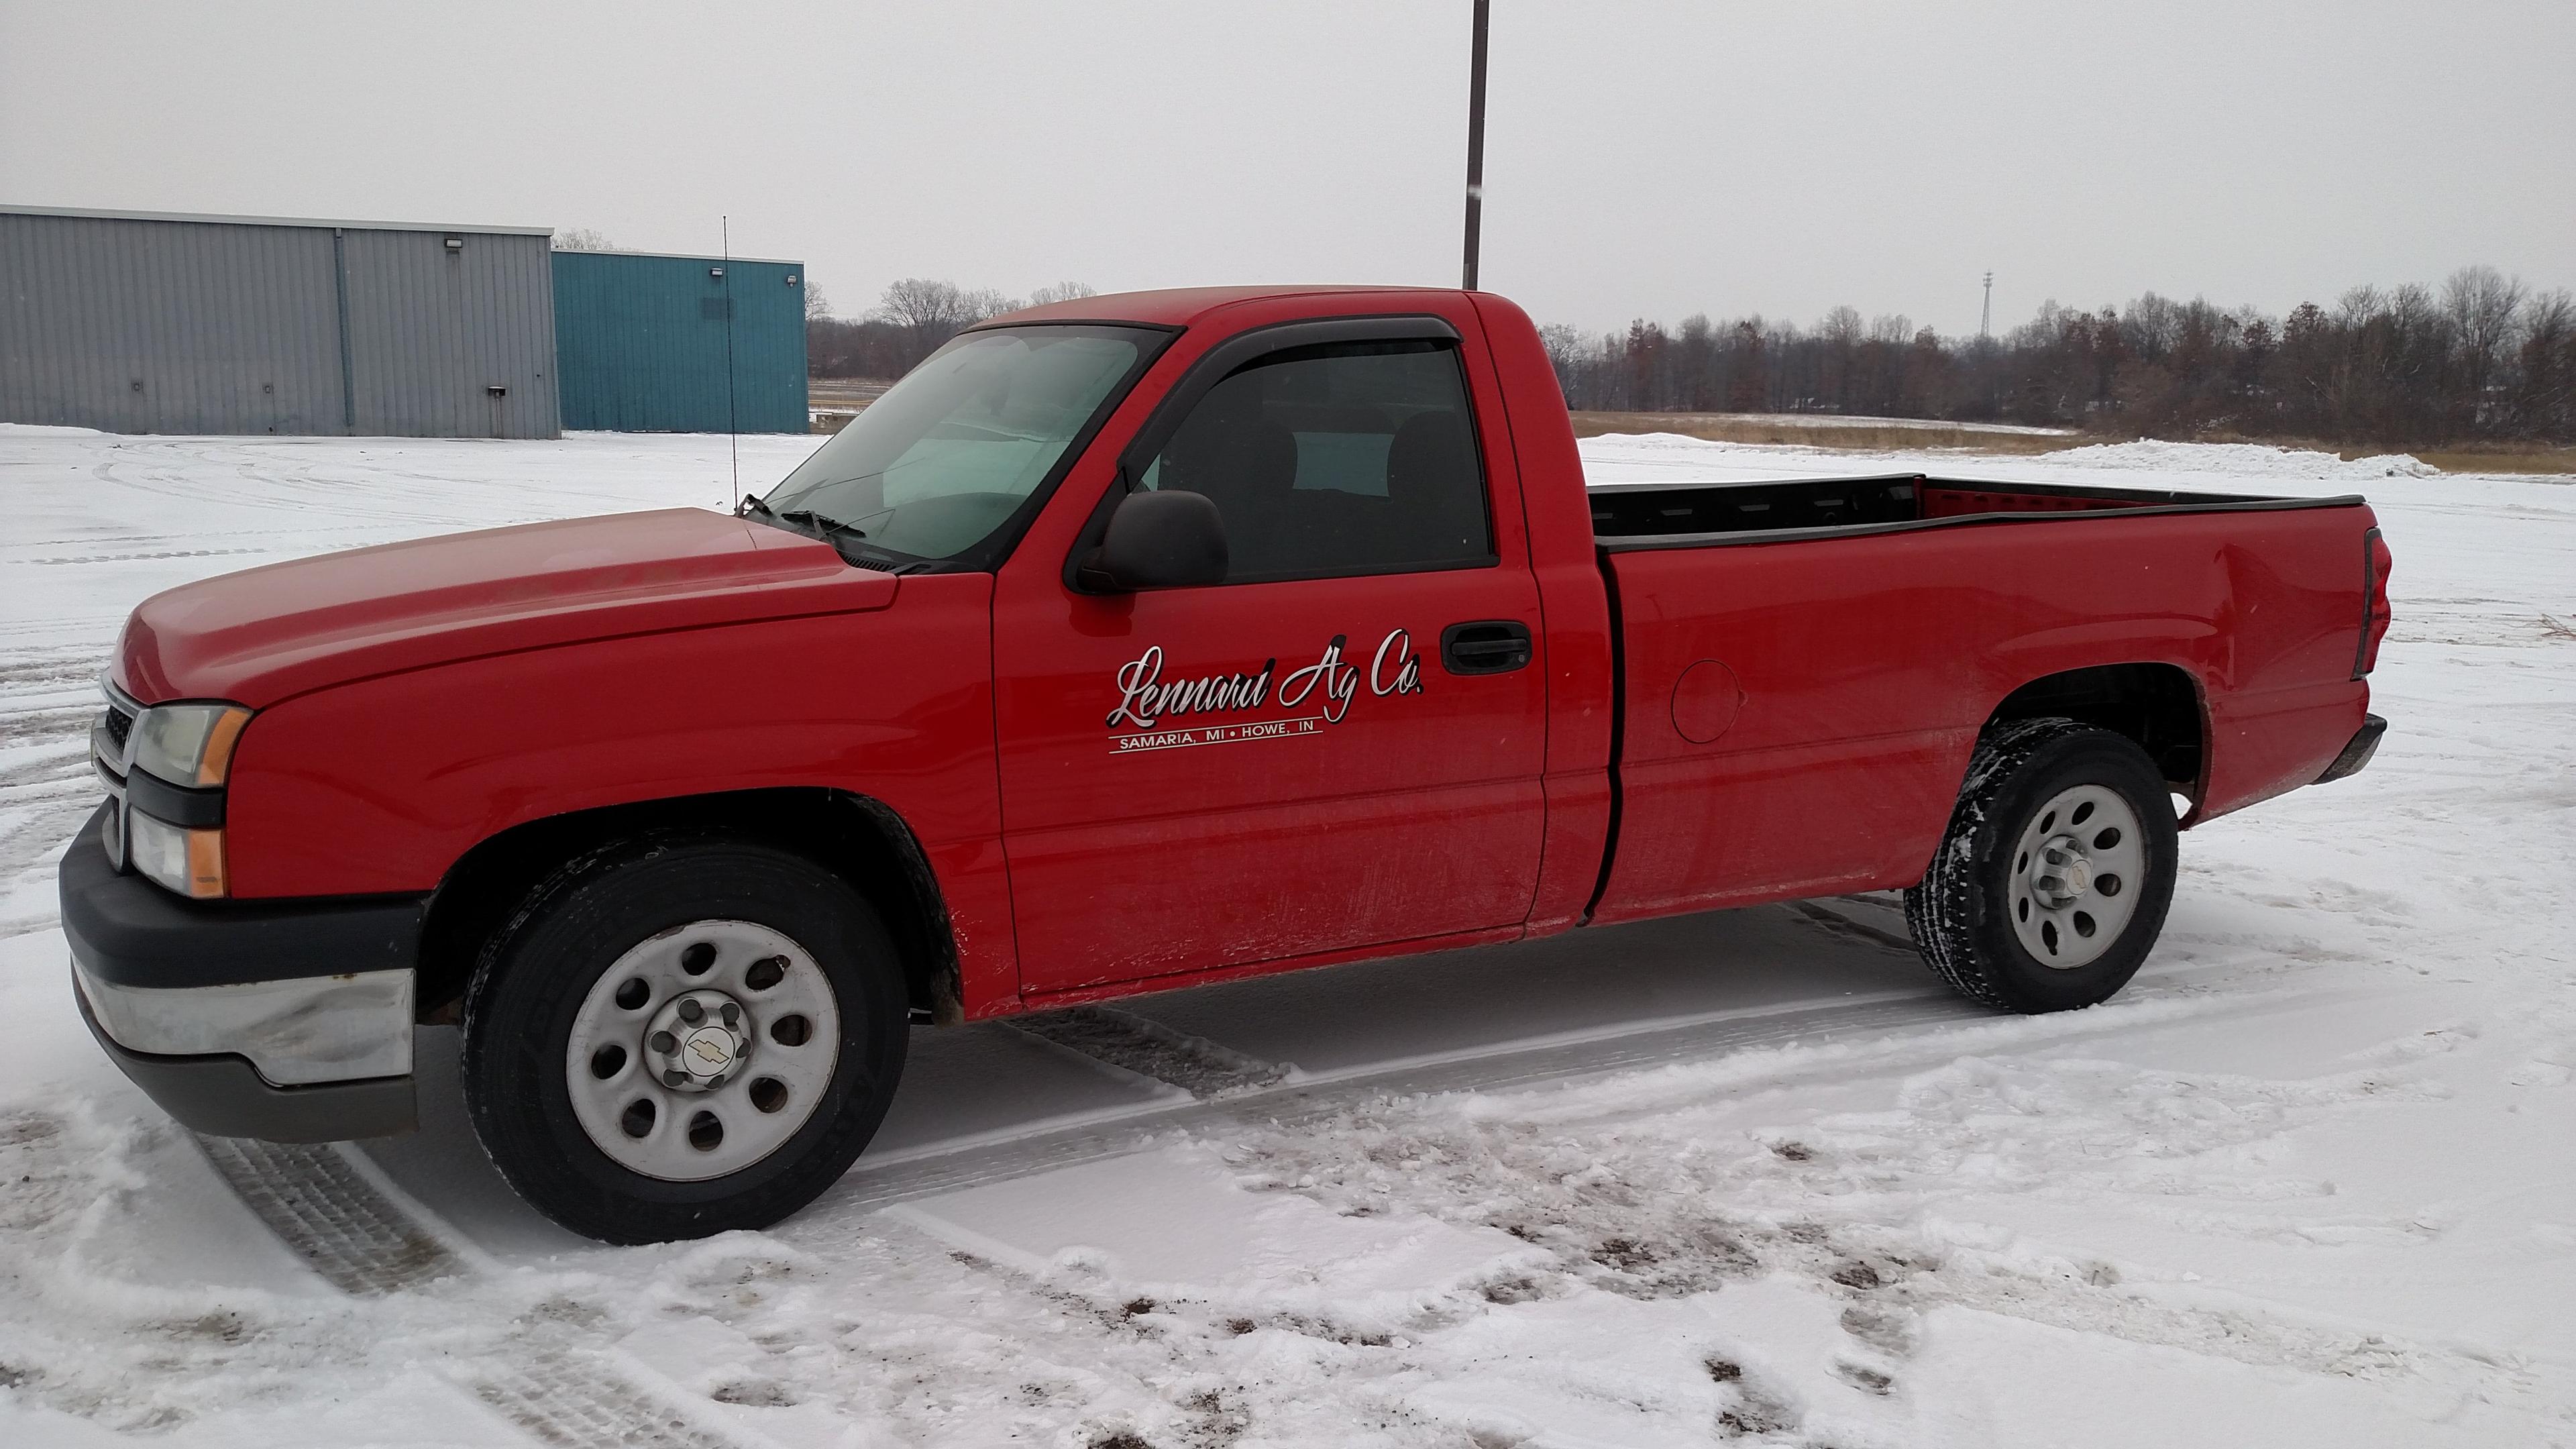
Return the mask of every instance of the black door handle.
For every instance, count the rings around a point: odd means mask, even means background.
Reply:
[[[1441,655],[1444,668],[1450,673],[1467,676],[1497,674],[1517,670],[1529,664],[1533,655],[1532,636],[1527,626],[1514,620],[1466,622],[1450,625],[1441,635]]]

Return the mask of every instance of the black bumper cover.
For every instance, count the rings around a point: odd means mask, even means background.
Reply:
[[[127,987],[182,988],[416,967],[427,902],[426,895],[277,901],[196,901],[180,898],[137,874],[119,873],[108,862],[101,838],[109,807],[103,804],[73,841],[58,868],[58,891],[63,926],[77,959],[97,978]]]
[[[180,989],[415,967],[426,897],[274,902],[198,902],[181,899],[138,875],[119,873],[109,865],[100,839],[109,806],[101,806],[71,844],[57,871],[62,922],[73,956],[95,979],[125,987]],[[408,1131],[417,1123],[413,1079],[403,1076],[281,1087],[262,1079],[247,1058],[235,1055],[169,1056],[132,1051],[107,1036],[75,982],[73,992],[92,1033],[121,1070],[179,1123],[201,1133],[292,1143],[349,1140]]]
[[[2358,773],[2372,760],[2387,728],[2387,720],[2374,714],[2366,714],[2364,724],[2338,756],[2315,782],[2320,784],[2339,780]]]

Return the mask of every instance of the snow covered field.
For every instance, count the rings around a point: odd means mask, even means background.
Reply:
[[[2192,831],[2164,945],[2120,1001],[2068,1017],[2005,1020],[1954,1003],[1901,947],[1902,922],[1880,897],[1750,910],[1157,997],[1034,1033],[998,1024],[916,1034],[915,1065],[879,1145],[832,1195],[773,1232],[656,1249],[606,1249],[571,1239],[509,1200],[429,1068],[421,1134],[340,1151],[199,1145],[121,1080],[76,1018],[53,914],[52,861],[96,795],[82,756],[102,658],[131,604],[179,581],[310,552],[486,524],[728,498],[724,438],[575,436],[559,442],[138,438],[0,428],[0,1366],[0,1445],[379,1445],[1558,1446],[2576,1446],[2576,610],[2576,486],[2243,447],[2137,444],[2025,458],[1829,454],[1650,437],[1586,441],[1596,482],[1895,471],[2371,496],[2396,551],[2396,622],[2374,683],[2389,742],[2368,772]],[[744,439],[744,481],[766,487],[815,440]]]

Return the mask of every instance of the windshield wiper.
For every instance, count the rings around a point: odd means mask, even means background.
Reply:
[[[805,525],[828,535],[839,535],[862,540],[868,536],[865,531],[853,524],[824,516],[811,509],[791,509],[774,515],[780,521]]]
[[[764,516],[775,516],[763,499],[756,495],[746,495],[736,509],[736,516],[746,516],[755,512]]]

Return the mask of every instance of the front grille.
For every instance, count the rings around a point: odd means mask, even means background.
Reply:
[[[138,711],[111,685],[106,685],[107,704],[102,717],[92,736],[92,762],[110,800],[102,832],[102,844],[111,867],[121,873],[126,870],[125,830],[127,805],[125,801],[127,760]]]

